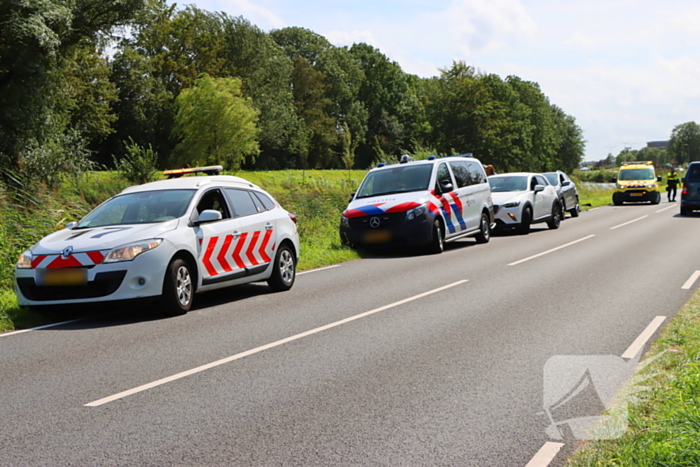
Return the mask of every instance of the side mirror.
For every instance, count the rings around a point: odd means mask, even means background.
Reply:
[[[441,191],[442,193],[446,193],[450,192],[454,190],[454,186],[453,185],[449,180],[442,180],[440,184]]]
[[[662,181],[662,177],[661,176],[657,176],[657,182],[661,182]]]
[[[566,180],[562,182],[562,187],[568,186],[572,183],[570,182],[572,181]]]
[[[614,184],[615,183],[617,182],[617,177],[612,177],[611,180]]]
[[[544,185],[535,185],[534,190],[535,194],[536,193],[544,191],[545,187]]]
[[[70,222],[67,224],[65,226],[66,229],[73,229],[76,225],[77,227],[77,222],[73,221],[74,222]]]
[[[195,225],[199,225],[204,223],[221,220],[222,216],[220,212],[215,210],[204,210],[199,216],[197,220],[195,221]]]
[[[354,193],[351,193],[349,198],[348,203],[352,201],[356,193],[357,192],[352,192]]]

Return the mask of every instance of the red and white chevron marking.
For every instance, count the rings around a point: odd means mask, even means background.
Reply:
[[[205,240],[201,262],[209,277],[241,269],[271,262],[270,254],[274,251],[275,245],[270,245],[270,240],[273,234],[272,230],[247,232],[235,236],[231,235],[211,237]]]
[[[32,268],[55,268],[78,267],[86,267],[101,264],[109,250],[104,250],[100,251],[96,251],[73,253],[65,258],[61,255],[38,255],[33,258],[32,263]]]

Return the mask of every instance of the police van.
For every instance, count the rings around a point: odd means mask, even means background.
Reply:
[[[445,243],[466,237],[474,237],[477,243],[489,242],[494,218],[494,212],[490,186],[483,166],[480,161],[470,155],[456,155],[444,157],[431,156],[426,160],[413,161],[407,156],[403,156],[400,163],[389,165],[382,164],[368,172],[341,217],[340,230],[341,242],[356,247],[424,245],[433,253],[441,253]]]

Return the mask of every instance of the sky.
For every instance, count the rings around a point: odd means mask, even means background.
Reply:
[[[265,31],[287,27],[302,27],[324,36],[335,46],[349,46],[360,41],[374,46],[406,72],[423,77],[436,76],[455,61],[462,61],[482,72],[497,74],[503,78],[512,75],[537,83],[551,102],[576,119],[586,141],[585,160],[599,160],[626,148],[641,149],[650,141],[667,140],[676,125],[696,120],[700,103],[700,2],[695,0],[431,0],[187,0],[177,3],[181,7],[190,3],[210,12],[222,11],[232,16],[241,16]]]

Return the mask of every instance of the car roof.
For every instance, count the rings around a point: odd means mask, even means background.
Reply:
[[[511,173],[497,174],[490,176],[489,177],[489,178],[494,177],[502,177],[521,176],[540,175],[544,175],[540,173],[522,172],[513,172]]]
[[[224,175],[216,175],[212,176],[190,176],[178,178],[157,181],[135,186],[129,187],[123,190],[120,194],[158,190],[189,189],[198,189],[212,185],[226,185],[250,188],[261,190],[258,186],[240,177]]]
[[[378,171],[382,170],[395,168],[401,166],[423,165],[434,164],[442,161],[457,160],[469,160],[473,161],[480,162],[479,160],[472,156],[460,155],[454,155],[450,156],[446,156],[438,157],[430,156],[433,157],[429,159],[411,160],[407,162],[390,164],[378,166],[370,171]]]

